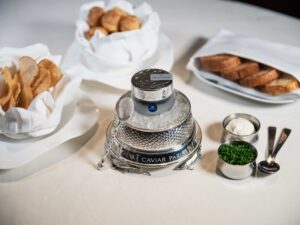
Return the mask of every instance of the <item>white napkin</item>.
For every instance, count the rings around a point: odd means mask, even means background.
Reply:
[[[83,65],[80,59],[81,50],[81,46],[75,41],[73,42],[65,54],[61,63],[61,67],[65,73],[72,75],[72,77],[77,77],[81,78],[85,80],[94,81],[101,83],[114,88],[125,90],[130,90],[131,86],[131,77],[138,71],[149,68],[159,68],[168,71],[170,70],[172,66],[174,61],[173,46],[169,38],[164,34],[160,33],[159,37],[159,41],[157,50],[152,57],[136,65],[123,68],[117,68],[109,70],[102,71],[93,71]]]
[[[80,9],[79,18],[76,24],[77,28],[76,33],[76,40],[82,47],[81,62],[92,71],[101,71],[124,67],[133,66],[147,59],[153,55],[157,49],[160,25],[160,20],[158,14],[154,12],[149,4],[143,3],[135,8],[129,1],[118,0],[120,1],[110,1],[106,3],[103,1],[90,2],[82,5]],[[84,32],[88,30],[89,27],[86,21],[89,10],[95,6],[103,7],[106,11],[115,7],[119,7],[130,14],[138,17],[142,24],[141,29],[125,32],[118,32],[105,36],[100,32],[98,30],[89,42],[84,36]]]
[[[43,92],[36,96],[27,109],[15,107],[10,109],[5,113],[0,106],[0,132],[9,137],[16,139],[42,136],[53,132],[60,122],[61,114],[63,106],[69,103],[72,99],[72,92],[80,83],[80,78],[72,79],[69,77],[64,75],[58,83],[48,91]],[[46,45],[36,44],[23,48],[0,48],[0,67],[11,66],[16,65],[18,70],[19,58],[22,56],[30,56],[38,62],[43,59],[46,58],[52,61],[58,66],[62,56],[51,55]]]
[[[267,99],[278,98],[281,96],[270,96],[250,88],[243,87],[235,83],[201,69],[199,63],[199,57],[223,53],[228,53],[252,60],[270,66],[279,70],[290,74],[300,81],[300,48],[258,39],[241,35],[237,35],[225,29],[221,30],[213,37],[191,57],[186,67],[187,69],[192,71],[199,77],[206,79],[227,87],[231,86],[236,90],[262,98]],[[298,90],[295,92],[300,94]]]

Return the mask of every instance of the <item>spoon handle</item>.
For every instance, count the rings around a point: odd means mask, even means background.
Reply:
[[[277,154],[287,139],[291,132],[291,129],[285,128],[284,128],[281,133],[279,139],[277,143],[274,152],[273,150],[272,159],[274,160]]]
[[[274,145],[276,134],[276,127],[268,127],[268,158],[271,157],[272,157],[273,149],[274,149]]]

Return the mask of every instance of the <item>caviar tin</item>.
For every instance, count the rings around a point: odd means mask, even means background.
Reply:
[[[155,69],[150,69],[137,72],[132,79],[132,90],[121,96],[118,102],[124,98],[130,97],[133,101],[134,105],[134,110],[130,118],[125,122],[120,124],[117,115],[107,128],[105,148],[113,165],[118,169],[122,169],[126,168],[127,171],[147,171],[147,173],[151,170],[171,166],[175,169],[189,169],[201,154],[201,147],[202,135],[200,127],[191,114],[191,106],[187,97],[182,93],[177,90],[173,89],[172,75],[166,71]]]

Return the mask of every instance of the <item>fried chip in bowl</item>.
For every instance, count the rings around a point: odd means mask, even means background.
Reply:
[[[39,73],[39,69],[37,64],[35,60],[28,56],[24,56],[19,59],[19,73],[20,79],[22,84],[30,86],[30,85],[34,79],[38,74]]]
[[[73,92],[79,85],[81,80],[77,78],[71,78],[68,76],[63,76],[59,68],[59,62],[58,57],[52,56],[44,45],[37,44],[23,49],[18,49],[6,48],[0,49],[0,122],[0,133],[8,137],[15,139],[19,139],[42,136],[50,133],[54,131],[60,122],[62,110],[65,104],[68,104]],[[11,63],[7,63],[1,57],[5,55],[2,51],[7,52],[7,57],[13,59]],[[7,64],[1,64],[3,61]]]

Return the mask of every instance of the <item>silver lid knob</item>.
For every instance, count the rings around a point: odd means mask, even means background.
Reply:
[[[132,95],[136,98],[140,100],[150,102],[154,102],[161,101],[168,98],[172,95],[173,91],[173,83],[172,74],[164,70],[158,69],[147,69],[140,71],[133,76],[131,80],[132,86]]]

